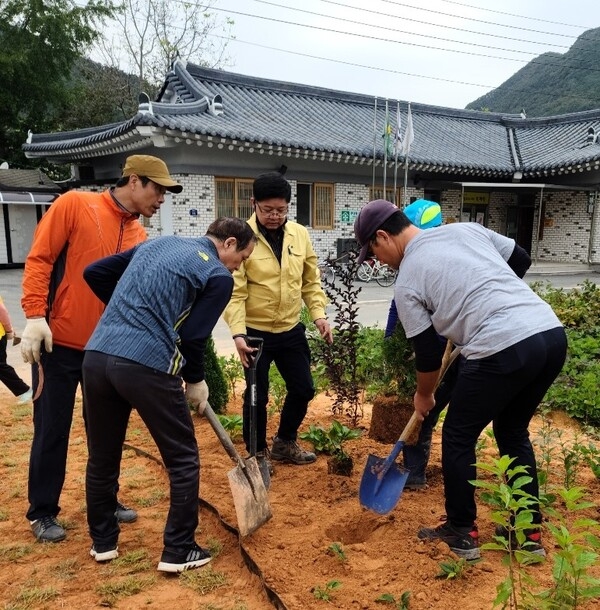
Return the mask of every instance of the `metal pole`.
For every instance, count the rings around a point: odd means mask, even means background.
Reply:
[[[375,172],[376,152],[377,130],[377,97],[375,97],[374,112],[373,138],[373,161],[372,184],[372,191],[376,190],[375,189]]]
[[[538,256],[540,236],[540,229],[542,220],[543,202],[543,185],[540,190],[540,199],[539,203],[537,228],[536,241],[535,254],[534,259],[534,263],[537,264],[538,260]]]

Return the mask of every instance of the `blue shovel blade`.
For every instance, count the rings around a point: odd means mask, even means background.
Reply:
[[[359,492],[359,499],[362,506],[375,512],[384,515],[390,512],[397,505],[410,471],[393,462],[385,473],[382,472],[386,459],[373,455],[369,455],[362,477]]]

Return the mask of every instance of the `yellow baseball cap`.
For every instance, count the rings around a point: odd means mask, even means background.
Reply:
[[[125,164],[123,171],[122,176],[126,177],[134,174],[140,177],[146,177],[157,184],[163,186],[169,191],[175,193],[181,193],[184,187],[172,178],[165,162],[156,157],[148,155],[132,155],[127,158]]]

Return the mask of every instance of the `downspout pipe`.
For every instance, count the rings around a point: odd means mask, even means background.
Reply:
[[[538,262],[538,257],[540,237],[540,229],[542,220],[543,204],[543,199],[544,187],[542,186],[540,190],[540,197],[538,215],[537,229],[536,240],[536,246],[535,250],[534,263],[537,264]]]

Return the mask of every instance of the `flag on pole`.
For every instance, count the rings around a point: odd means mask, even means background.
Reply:
[[[404,156],[407,157],[409,153],[412,144],[414,140],[414,134],[410,102],[408,104],[407,123],[404,135],[402,142],[402,147],[401,151]]]
[[[389,109],[388,102],[386,99],[385,114],[385,119],[383,136],[384,150],[384,159],[391,158],[393,153],[392,150],[392,136],[393,130],[389,120]]]
[[[397,120],[396,131],[394,137],[394,152],[396,156],[396,160],[401,148],[402,143],[401,124],[401,116],[399,106],[399,102],[397,102]]]

